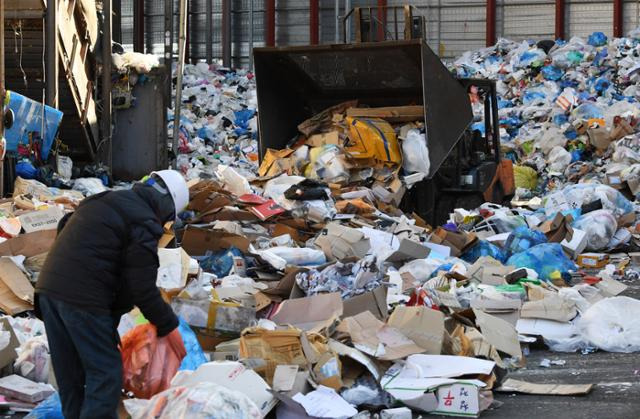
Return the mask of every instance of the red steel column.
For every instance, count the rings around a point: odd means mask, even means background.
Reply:
[[[496,42],[496,0],[487,0],[486,7],[486,46],[493,46]]]
[[[378,41],[385,41],[385,36],[387,20],[387,0],[378,0],[377,4],[378,6],[378,26],[377,35]]]
[[[623,32],[623,0],[613,0],[613,37],[621,37]]]
[[[319,42],[319,0],[310,0],[310,45],[317,45]]]
[[[266,32],[266,46],[275,46],[275,0],[265,0],[265,6]]]
[[[555,39],[564,39],[565,35],[565,0],[555,0]]]

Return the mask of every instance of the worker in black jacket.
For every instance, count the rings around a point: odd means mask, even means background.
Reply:
[[[178,319],[168,304],[164,302],[156,285],[159,262],[157,254],[158,241],[163,233],[163,224],[173,219],[188,204],[188,188],[180,173],[168,169],[154,173],[142,183],[135,184],[132,189],[106,192],[85,199],[73,214],[60,222],[58,236],[49,253],[38,279],[36,290],[36,313],[44,320],[54,372],[59,389],[65,419],[86,418],[116,418],[122,387],[122,365],[117,328],[121,315],[131,310],[135,304],[156,328],[158,336],[179,348],[185,350],[178,329]]]

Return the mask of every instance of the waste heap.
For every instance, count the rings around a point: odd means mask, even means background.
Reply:
[[[636,201],[628,173],[638,149],[633,65],[624,64],[637,59],[638,40],[633,35],[604,44],[600,35],[553,46],[548,53],[536,45],[501,41],[494,47],[466,54],[453,65],[460,74],[496,78],[500,90],[502,144],[517,164],[518,193],[510,207],[487,203],[475,209],[456,209],[444,226],[433,226],[401,210],[403,194],[428,172],[428,143],[421,123],[409,117],[413,107],[402,107],[402,115],[345,102],[300,124],[299,135],[284,150],[268,150],[258,166],[255,93],[251,73],[236,73],[203,65],[187,66],[178,165],[189,180],[191,204],[160,240],[158,286],[179,317],[188,356],[159,366],[129,348],[150,352],[154,341],[145,332],[145,320],[137,310],[122,317],[120,326],[125,364],[126,409],[133,418],[162,417],[200,413],[204,416],[263,417],[275,410],[277,417],[368,417],[408,418],[426,412],[469,417],[499,406],[492,392],[571,395],[589,393],[593,385],[530,383],[509,378],[509,371],[526,365],[526,354],[540,341],[555,351],[640,352],[640,331],[634,319],[640,312],[639,301],[622,295],[631,281],[638,281]],[[19,178],[14,198],[3,203],[0,224],[6,241],[0,247],[0,285],[5,290],[0,300],[2,335],[9,343],[0,353],[0,365],[15,374],[0,378],[0,394],[7,396],[7,408],[32,410],[32,418],[59,411],[59,402],[48,383],[52,382],[43,325],[27,314],[32,307],[33,282],[55,235],[56,216],[75,207],[82,196]],[[567,89],[574,89],[575,101],[562,108]],[[603,150],[594,139],[598,131],[610,141]],[[599,108],[601,115],[577,112],[590,106]],[[149,373],[163,370],[161,383]],[[180,370],[171,381],[167,371]],[[615,131],[626,123],[626,135]]]

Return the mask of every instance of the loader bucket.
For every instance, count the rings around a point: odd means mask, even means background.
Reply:
[[[417,104],[424,106],[430,161],[429,179],[433,176],[474,118],[466,90],[447,70],[440,60],[421,39],[403,41],[294,47],[254,48],[254,56],[259,114],[260,156],[269,148],[282,149],[297,135],[297,125],[312,116],[327,108],[345,101],[357,99],[360,103],[375,107]]]

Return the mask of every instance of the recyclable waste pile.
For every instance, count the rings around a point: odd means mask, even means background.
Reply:
[[[568,395],[588,394],[594,385],[528,383],[508,377],[511,371],[526,366],[526,355],[541,344],[556,352],[640,352],[640,301],[624,295],[629,283],[640,279],[640,231],[636,217],[635,167],[638,148],[636,90],[639,42],[634,35],[609,41],[596,34],[586,40],[538,45],[500,40],[497,46],[465,54],[451,66],[461,76],[495,78],[500,92],[501,147],[513,161],[516,195],[509,205],[486,203],[475,209],[455,209],[443,225],[429,225],[419,214],[403,210],[405,195],[429,173],[429,139],[425,134],[422,107],[368,108],[355,101],[334,106],[298,125],[299,135],[281,150],[268,149],[258,161],[256,92],[252,73],[199,65],[186,67],[177,165],[189,181],[190,204],[176,222],[167,225],[160,241],[157,286],[181,320],[180,331],[188,351],[182,362],[159,368],[152,329],[137,309],[123,316],[119,325],[125,363],[126,410],[131,417],[267,417],[373,418],[409,418],[426,413],[473,417],[500,406],[495,392]],[[18,178],[15,197],[1,205],[0,281],[6,290],[1,299],[0,364],[14,374],[0,379],[8,409],[31,411],[31,418],[59,414],[59,400],[53,389],[43,324],[31,316],[34,281],[55,235],[58,218],[72,210],[83,196]],[[34,395],[6,391],[21,379],[44,386]],[[155,368],[163,372],[156,382],[145,380],[145,372]],[[139,357],[132,348],[138,348],[149,356]],[[479,119],[472,128],[483,128]]]

